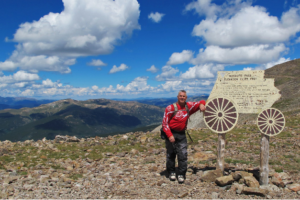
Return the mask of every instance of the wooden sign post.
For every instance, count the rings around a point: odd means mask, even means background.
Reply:
[[[269,165],[269,142],[270,136],[274,136],[279,134],[280,133],[281,133],[284,128],[285,124],[285,119],[283,114],[278,110],[274,108],[269,108],[264,110],[258,115],[257,122],[258,127],[261,133],[261,142],[260,163],[260,185],[268,185]]]
[[[223,172],[224,172],[224,165],[225,149],[225,137],[226,133],[219,133],[218,135],[218,139],[217,154],[218,154],[217,159],[217,164],[216,168],[219,169]]]
[[[269,136],[262,134],[261,139],[261,144],[260,161],[260,179],[259,181],[260,185],[268,185],[269,166]]]
[[[218,133],[218,145],[217,149],[218,153],[217,158],[217,169],[221,169],[222,172],[224,172],[224,166],[225,144],[225,133],[233,129],[237,122],[238,117],[238,113],[236,108],[233,102],[232,103],[229,99],[223,98],[215,98],[211,100],[206,104],[206,110],[204,114],[204,121],[211,131]]]

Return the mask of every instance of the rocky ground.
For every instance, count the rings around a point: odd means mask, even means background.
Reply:
[[[281,199],[300,199],[300,126],[298,125],[299,115],[288,117],[285,130],[279,135],[270,139],[270,161],[269,186],[259,186],[258,179],[260,152],[260,133],[255,125],[240,125],[226,135],[225,175],[216,169],[217,135],[206,129],[189,130],[194,142],[189,141],[188,152],[188,171],[184,184],[180,184],[176,181],[169,181],[165,169],[165,161],[166,153],[163,142],[159,137],[159,133],[144,132],[128,133],[124,135],[79,139],[72,137],[57,136],[55,140],[47,140],[16,142],[4,141],[0,143],[0,198],[36,199],[41,198],[112,198],[116,199],[131,198],[137,199],[146,198],[186,198],[209,199],[213,198],[248,199],[260,199],[264,198]]]

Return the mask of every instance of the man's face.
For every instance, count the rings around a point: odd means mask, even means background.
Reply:
[[[187,97],[186,93],[182,92],[180,92],[177,97],[178,99],[178,103],[181,104],[185,104]]]

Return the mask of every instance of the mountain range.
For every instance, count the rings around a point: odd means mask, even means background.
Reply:
[[[116,133],[128,132],[139,127],[161,123],[164,109],[159,107],[131,101],[127,102],[121,101],[116,101],[105,99],[96,99],[83,101],[79,101],[70,99],[65,99],[42,105],[32,108],[8,109],[0,111],[0,140],[23,141],[29,139],[39,140],[45,137],[48,139],[53,139],[57,134],[81,137],[104,136]]]

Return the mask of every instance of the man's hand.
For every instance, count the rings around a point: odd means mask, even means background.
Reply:
[[[200,111],[202,111],[202,112],[206,110],[206,107],[202,104],[199,105]]]
[[[170,136],[172,137],[169,137],[169,141],[172,143],[176,142],[175,141],[175,140],[174,136]]]

